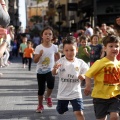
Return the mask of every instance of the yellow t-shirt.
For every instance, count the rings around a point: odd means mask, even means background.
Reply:
[[[94,77],[94,85],[92,93],[92,95],[90,95],[94,98],[99,98],[108,99],[114,97],[118,95],[120,95],[120,61],[118,61],[116,60],[115,62],[111,61],[105,57],[101,59],[96,61],[86,73],[85,75],[90,78]]]

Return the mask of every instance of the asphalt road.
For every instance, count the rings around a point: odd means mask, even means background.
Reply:
[[[32,63],[32,70],[28,72],[28,68],[23,68],[21,63],[20,62],[20,58],[14,58],[10,61],[13,63],[8,66],[9,67],[0,68],[0,72],[4,73],[3,74],[3,75],[0,79],[0,119],[3,120],[76,120],[74,115],[72,109],[71,105],[69,105],[69,110],[66,114],[62,115],[59,115],[56,110],[56,105],[57,101],[56,97],[58,84],[58,77],[56,77],[55,88],[54,88],[52,96],[53,100],[53,104],[54,104],[52,108],[48,108],[45,101],[44,102],[44,107],[45,109],[43,113],[36,113],[35,110],[36,110],[38,101],[37,100],[37,83],[35,71],[36,64],[34,63]],[[84,105],[84,112],[86,120],[95,120],[95,119],[93,108],[92,99],[90,96],[86,97],[83,93]],[[82,87],[82,92],[84,88],[85,87]]]

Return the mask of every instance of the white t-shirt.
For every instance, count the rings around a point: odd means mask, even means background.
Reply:
[[[54,65],[54,54],[58,52],[58,46],[53,44],[52,45],[51,47],[47,48],[45,47],[41,44],[39,45],[35,48],[35,54],[39,54],[41,50],[43,50],[43,54],[40,58],[40,59],[37,64],[36,71],[38,74],[45,74],[51,71]]]
[[[85,74],[86,72],[89,68],[87,64],[82,60],[77,58],[75,58],[74,62],[70,62],[64,57],[63,57],[56,62],[61,64],[61,66],[58,70],[59,81],[58,90],[57,99],[62,100],[70,100],[78,98],[82,98],[81,87],[81,80],[78,79],[78,76],[81,74]]]
[[[93,34],[93,29],[90,27],[86,29],[85,34],[85,35],[92,36]]]

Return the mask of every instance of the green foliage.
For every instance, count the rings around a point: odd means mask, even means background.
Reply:
[[[32,0],[35,1],[37,2],[37,4],[43,1],[44,0]]]
[[[40,16],[35,15],[31,17],[30,20],[32,22],[37,23],[40,22],[38,23],[42,22],[42,17]]]

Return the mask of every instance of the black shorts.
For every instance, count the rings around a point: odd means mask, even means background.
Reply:
[[[94,98],[93,101],[94,107],[95,115],[97,119],[101,119],[105,117],[105,116],[111,112],[118,112],[119,114],[120,110],[120,95],[117,96],[113,98],[107,99]]]
[[[44,94],[45,90],[46,82],[47,84],[47,88],[52,89],[54,88],[55,77],[51,75],[53,74],[50,72],[49,72],[45,74],[37,74],[38,88],[38,95],[40,95],[40,96]]]

